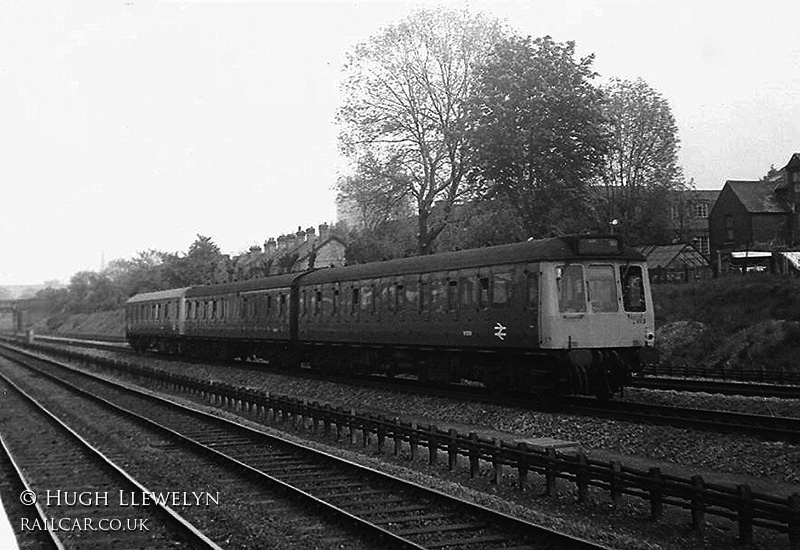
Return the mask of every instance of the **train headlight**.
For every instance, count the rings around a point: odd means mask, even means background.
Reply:
[[[650,331],[646,331],[648,332],[645,335],[645,339],[646,345],[651,345],[653,344],[655,340],[655,336],[654,332]]]

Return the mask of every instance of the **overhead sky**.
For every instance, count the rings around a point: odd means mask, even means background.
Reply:
[[[141,250],[186,251],[198,233],[212,238],[224,253],[235,254],[281,233],[335,221],[334,181],[344,165],[338,154],[335,112],[339,102],[339,78],[347,50],[416,8],[405,2],[156,2],[136,0],[55,3],[38,1],[0,3],[0,285],[41,283],[52,279],[67,282],[78,270],[100,270],[103,261],[133,257]],[[699,188],[719,189],[727,179],[759,179],[773,164],[780,169],[800,147],[800,5],[797,1],[560,1],[533,2],[470,2],[468,7],[500,17],[518,34],[576,41],[579,55],[593,54],[600,79],[641,77],[669,101],[677,121],[681,143],[680,163]]]

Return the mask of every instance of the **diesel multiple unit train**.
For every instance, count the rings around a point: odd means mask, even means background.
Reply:
[[[309,367],[341,374],[357,373],[412,374],[426,381],[478,381],[495,390],[513,389],[538,393],[584,393],[606,397],[622,389],[630,376],[654,356],[654,315],[645,258],[613,236],[570,236],[342,267],[318,269],[230,283],[198,286],[140,294],[130,298],[126,305],[126,334],[131,347],[137,351],[153,349],[163,353],[225,359],[261,358],[288,368]]]

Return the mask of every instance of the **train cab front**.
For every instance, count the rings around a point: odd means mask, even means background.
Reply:
[[[558,377],[560,389],[569,393],[590,394],[606,398],[621,390],[628,383],[630,376],[655,359],[655,340],[653,308],[646,266],[643,260],[633,261],[628,258],[610,256],[549,263],[542,268],[543,301],[541,311],[541,346],[555,351],[560,356]]]

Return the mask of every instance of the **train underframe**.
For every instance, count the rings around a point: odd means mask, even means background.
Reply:
[[[605,399],[622,390],[645,360],[641,348],[626,348],[553,350],[536,350],[511,353],[505,351],[397,346],[372,346],[360,344],[309,343],[293,344],[287,341],[266,342],[261,340],[221,340],[132,335],[127,339],[136,352],[151,350],[161,353],[196,358],[221,360],[250,359],[256,358],[290,368],[306,367],[343,375],[356,374],[413,375],[422,380],[441,383],[480,382],[497,394],[512,391],[544,395],[553,394],[586,394]]]

